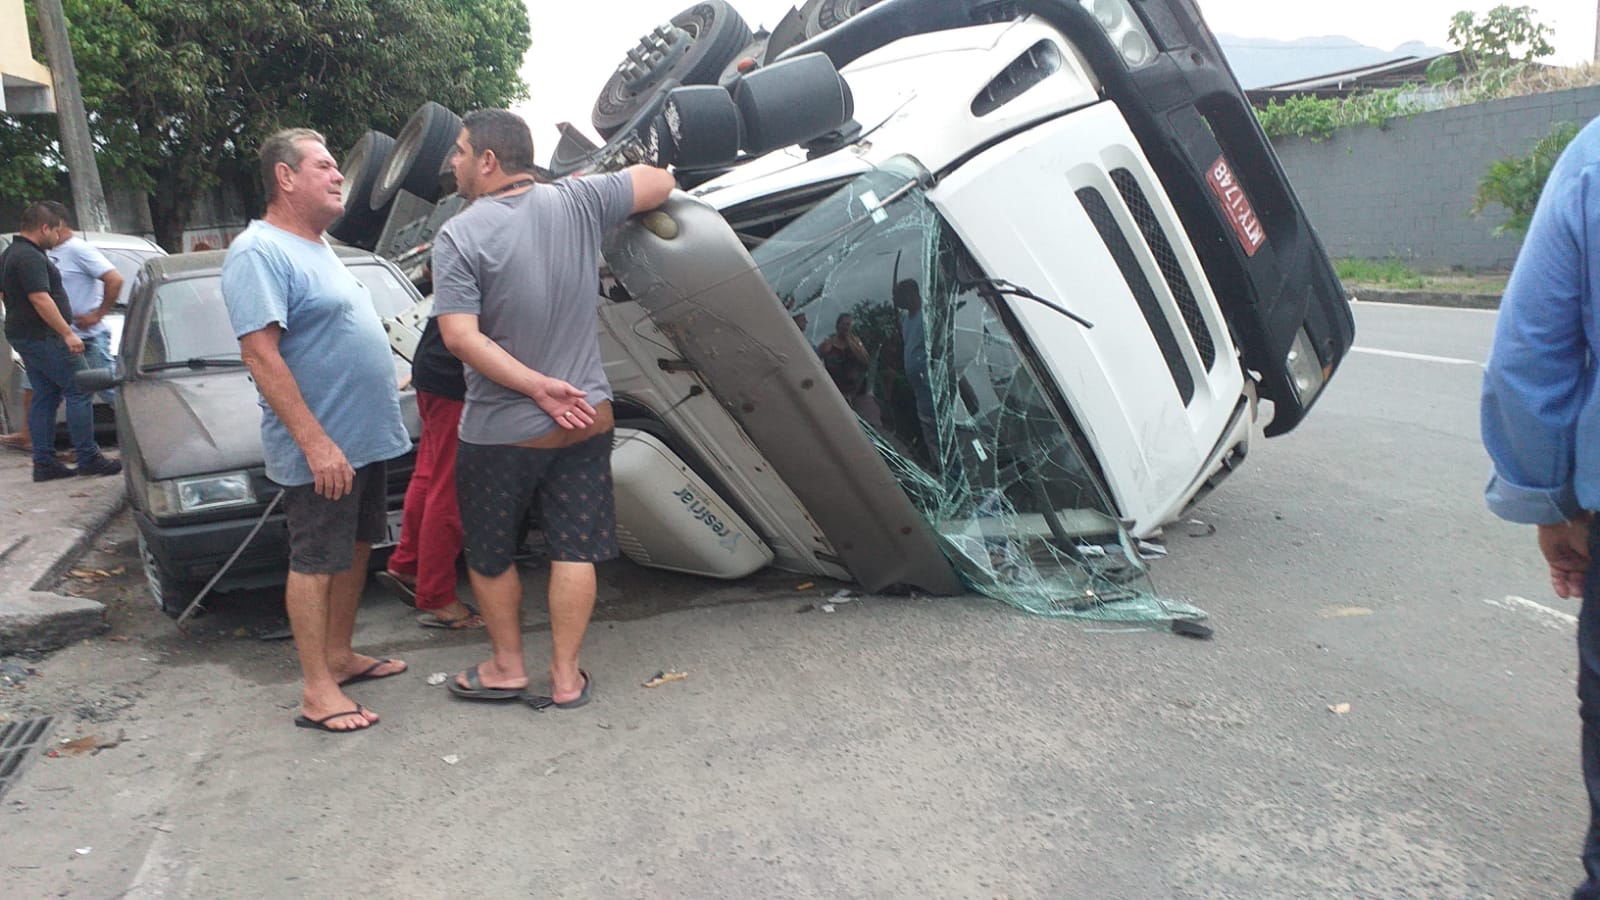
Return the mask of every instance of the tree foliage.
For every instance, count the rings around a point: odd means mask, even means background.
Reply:
[[[1534,20],[1535,10],[1528,6],[1511,6],[1502,4],[1488,11],[1480,21],[1472,11],[1459,11],[1452,17],[1448,32],[1449,39],[1458,46],[1471,66],[1476,69],[1501,68],[1548,57],[1555,53],[1549,39],[1554,35],[1551,28]]]
[[[458,110],[505,105],[527,94],[517,70],[530,42],[526,7],[519,0],[96,0],[64,0],[73,48],[102,170],[148,193],[158,241],[175,250],[196,200],[221,181],[231,182],[256,199],[254,150],[265,136],[280,127],[305,126],[323,131],[336,155],[371,127],[393,134],[417,106],[429,99]],[[50,160],[51,146],[41,143],[31,148],[34,159]],[[6,132],[0,128],[0,148],[9,148]]]
[[[1499,204],[1510,213],[1507,221],[1493,230],[1496,236],[1509,232],[1519,235],[1526,232],[1540,196],[1557,159],[1579,132],[1579,125],[1569,122],[1558,124],[1535,144],[1527,155],[1503,158],[1492,163],[1480,181],[1470,212],[1479,217],[1490,204]]]

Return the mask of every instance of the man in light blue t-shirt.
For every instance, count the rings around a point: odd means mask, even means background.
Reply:
[[[263,444],[267,476],[282,487],[290,550],[286,604],[304,678],[302,708],[295,725],[340,734],[376,725],[379,717],[344,694],[344,685],[405,672],[404,662],[355,654],[351,642],[372,543],[384,537],[386,518],[385,461],[409,451],[411,444],[401,418],[391,350],[365,286],[344,266],[321,235],[342,213],[341,175],[320,133],[292,128],[270,136],[260,150],[263,183],[268,199],[266,214],[231,245],[222,269],[222,290],[242,353],[261,395]]]

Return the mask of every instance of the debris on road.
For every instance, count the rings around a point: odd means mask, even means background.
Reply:
[[[1183,636],[1203,640],[1212,638],[1215,630],[1193,619],[1173,618],[1170,626],[1172,633]]]
[[[0,681],[7,685],[13,685],[20,684],[29,678],[38,676],[38,670],[29,667],[25,667],[12,663],[0,664]]]
[[[75,848],[75,853],[80,856],[84,856],[89,855],[92,850],[92,847],[86,847]]]
[[[1212,536],[1217,533],[1217,529],[1215,525],[1198,519],[1191,519],[1184,523],[1187,535],[1192,538],[1200,538]]]
[[[1374,614],[1372,609],[1361,607],[1345,607],[1325,610],[1322,614],[1322,618],[1340,618],[1370,616]]]
[[[667,672],[663,671],[658,673],[652,678],[641,686],[648,688],[654,688],[669,683],[686,679],[689,673],[683,672]]]
[[[444,672],[435,672],[427,677],[426,682],[429,686],[437,686],[444,683],[448,679],[448,674]]]
[[[1328,710],[1337,715],[1347,715],[1351,710],[1351,703],[1337,703],[1329,706]]]
[[[441,760],[447,764],[453,766],[460,762],[460,756],[456,754],[451,754],[441,757]]]
[[[814,582],[805,582],[796,586],[795,590],[799,591],[808,590],[815,586]]]
[[[95,735],[88,735],[74,739],[61,739],[59,747],[46,754],[48,758],[60,758],[66,756],[94,755],[105,749],[111,749],[119,746],[127,740],[125,731],[119,730],[117,738],[113,740],[103,741]]]

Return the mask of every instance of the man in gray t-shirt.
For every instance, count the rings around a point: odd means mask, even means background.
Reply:
[[[536,185],[531,134],[524,120],[505,110],[484,110],[467,115],[452,159],[459,192],[475,202],[441,229],[433,246],[434,312],[447,347],[466,364],[467,389],[457,459],[458,495],[470,578],[491,642],[492,658],[453,678],[449,688],[460,697],[477,700],[516,700],[528,690],[520,628],[521,584],[513,559],[520,524],[537,498],[551,557],[549,601],[552,639],[550,702],[558,708],[578,707],[590,699],[590,678],[579,666],[579,652],[597,592],[594,563],[617,556],[610,458],[612,427],[610,389],[602,367],[597,336],[598,270],[602,234],[635,213],[660,206],[674,188],[674,176],[662,169],[637,165],[623,172]]]

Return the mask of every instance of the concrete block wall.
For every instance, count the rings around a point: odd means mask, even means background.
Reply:
[[[1424,113],[1392,121],[1383,127],[1363,126],[1342,130],[1321,143],[1302,138],[1280,139],[1273,144],[1294,188],[1331,256],[1336,258],[1399,259],[1423,271],[1509,269],[1520,246],[1520,235],[1492,236],[1507,214],[1496,205],[1476,219],[1468,213],[1480,179],[1494,160],[1525,153],[1556,124],[1569,121],[1583,124],[1600,114],[1600,85]]]

